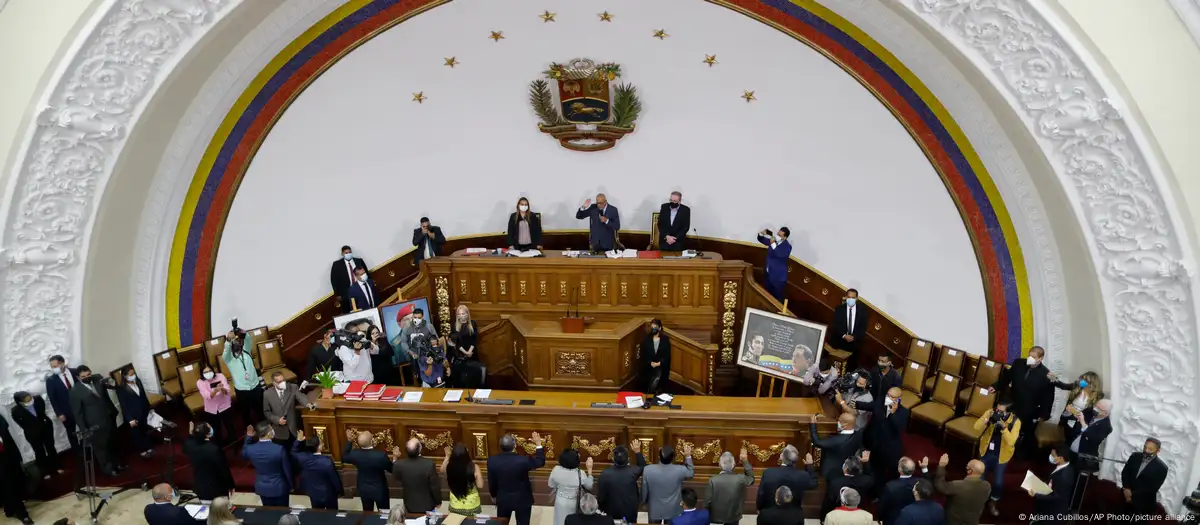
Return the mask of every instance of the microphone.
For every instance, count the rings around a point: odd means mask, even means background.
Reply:
[[[692,228],[692,232],[694,237],[696,241],[696,247],[697,257],[703,257],[703,251],[701,248],[701,240],[698,234],[698,230],[696,228]]]

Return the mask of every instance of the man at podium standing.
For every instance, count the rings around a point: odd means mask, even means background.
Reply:
[[[661,206],[658,218],[658,249],[662,251],[678,252],[686,249],[686,241],[687,235],[690,230],[690,207],[681,204],[682,194],[678,191],[673,191],[670,195],[669,201]]]
[[[586,200],[576,214],[577,219],[589,219],[590,233],[589,238],[590,250],[595,251],[609,251],[615,249],[616,235],[620,228],[620,221],[618,209],[614,206],[608,205],[606,197],[602,192],[596,196],[596,203],[592,204],[591,198]]]

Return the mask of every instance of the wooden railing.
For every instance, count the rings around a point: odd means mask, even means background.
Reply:
[[[669,328],[664,327],[663,332],[671,339],[671,379],[674,383],[688,388],[699,394],[713,395],[715,391],[715,376],[718,366],[718,360],[719,347],[716,343],[703,344]]]

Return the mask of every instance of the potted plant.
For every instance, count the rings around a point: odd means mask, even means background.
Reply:
[[[313,380],[321,386],[322,390],[321,399],[332,399],[334,396],[334,387],[338,382],[334,371],[324,366],[319,373],[315,374]]]

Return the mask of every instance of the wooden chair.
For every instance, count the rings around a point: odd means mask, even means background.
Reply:
[[[977,445],[983,430],[976,431],[974,427],[976,421],[995,405],[996,392],[989,392],[987,386],[975,385],[962,390],[969,394],[969,399],[963,416],[954,419],[946,423],[943,439],[947,436],[953,436],[969,442]]]
[[[965,361],[966,353],[960,350],[947,346],[942,345],[936,369],[936,374],[948,374],[962,378],[962,373],[963,365]],[[925,388],[927,391],[933,390],[935,383],[935,378],[930,378],[926,380]]]
[[[155,394],[147,391],[147,397],[151,408],[160,408],[167,400],[166,396],[162,394]],[[109,377],[112,378],[117,385],[123,385],[127,382],[120,371],[127,366],[132,366],[132,363],[128,363],[120,367],[109,372]],[[147,378],[141,378],[144,386]]]
[[[204,401],[196,383],[202,378],[203,362],[193,362],[178,367],[178,375],[183,391],[184,399],[183,397],[184,404],[193,416],[204,410]]]
[[[159,379],[159,384],[162,392],[168,397],[172,399],[178,399],[182,397],[182,390],[179,383],[177,369],[179,364],[178,356],[178,352],[176,348],[171,348],[163,352],[156,354],[154,359],[155,371]]]
[[[283,374],[285,381],[292,382],[296,382],[298,377],[295,373],[286,367],[282,357],[282,341],[278,338],[274,338],[269,340],[258,343],[256,348],[259,359],[258,363],[262,372],[262,377],[265,383],[269,385],[272,383],[271,376],[277,371]]]
[[[915,361],[927,366],[930,365],[934,343],[931,341],[920,339],[913,339],[910,344],[907,357],[907,361]]]
[[[955,416],[955,404],[961,381],[960,377],[944,373],[939,373],[933,378],[935,382],[930,401],[918,405],[910,408],[910,415],[919,420],[929,423],[940,430],[944,428],[945,424]]]
[[[901,405],[905,407],[914,407],[921,403],[923,396],[923,388],[928,372],[928,366],[919,362],[911,361],[902,369],[901,388],[902,392],[901,399]]]
[[[265,326],[257,327],[246,331],[245,338],[250,343],[250,348],[256,352],[258,343],[266,341],[272,338],[269,327]]]
[[[659,212],[652,212],[651,217],[650,242],[647,250],[659,250],[658,238],[659,240],[658,226]]]
[[[976,386],[985,388],[992,387],[999,379],[1004,365],[988,358],[984,356],[979,356],[974,376],[970,386],[963,388],[959,394],[959,403],[963,405],[968,405],[972,394]]]
[[[222,335],[204,342],[204,353],[209,364],[215,368],[219,366],[218,362],[220,361],[223,354],[226,340],[226,335]]]

